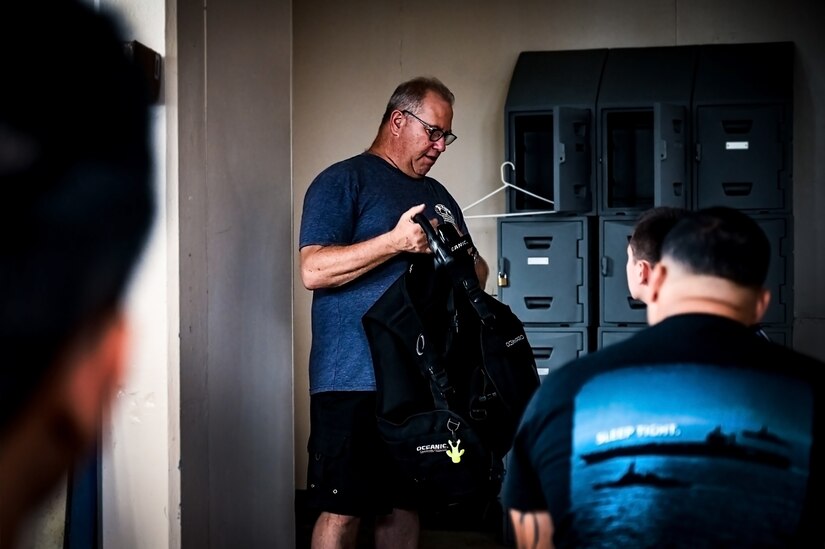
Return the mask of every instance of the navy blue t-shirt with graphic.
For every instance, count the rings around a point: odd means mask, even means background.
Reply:
[[[430,177],[412,178],[374,155],[364,153],[332,165],[319,174],[309,187],[304,199],[299,241],[300,248],[310,245],[347,245],[368,240],[393,229],[403,213],[413,206],[424,203],[426,217],[441,222],[452,222],[466,235],[467,228],[459,206],[442,184]],[[376,387],[371,354],[360,318],[406,269],[408,262],[402,253],[342,287],[314,290],[312,305],[312,340],[309,369],[311,394],[326,391],[374,391]]]
[[[824,546],[825,532],[816,522],[814,511],[823,504],[822,456],[817,443],[822,445],[821,388],[822,363],[755,336],[748,328],[721,317],[692,314],[670,318],[630,339],[573,362],[548,376],[527,408],[516,438],[504,487],[504,505],[521,510],[549,510],[555,525],[554,541],[558,547],[772,547]]]

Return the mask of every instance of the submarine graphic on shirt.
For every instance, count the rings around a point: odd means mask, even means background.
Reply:
[[[672,546],[690,547],[710,540],[729,539],[738,544],[787,545],[798,526],[809,476],[812,439],[813,399],[809,388],[801,381],[760,372],[703,365],[657,365],[613,370],[593,377],[582,387],[575,399],[570,480],[570,499],[573,537],[579,546],[610,546],[620,540],[623,547],[651,547],[672,533]]]

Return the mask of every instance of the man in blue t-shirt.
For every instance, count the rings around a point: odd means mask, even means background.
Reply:
[[[417,548],[419,527],[414,487],[406,485],[396,472],[380,441],[376,428],[375,407],[376,384],[369,345],[361,321],[363,315],[406,269],[410,253],[430,253],[425,234],[412,217],[422,211],[433,224],[450,222],[466,235],[467,228],[459,206],[442,184],[426,175],[456,136],[451,131],[454,96],[438,79],[420,77],[400,84],[391,96],[374,142],[366,152],[332,165],[319,174],[308,189],[304,200],[299,243],[302,282],[312,293],[312,344],[310,356],[310,425],[308,482],[309,504],[320,512],[312,536],[312,547],[354,547],[362,517],[375,517],[376,547]],[[483,288],[489,271],[485,261],[475,252],[475,268]]]
[[[551,373],[530,401],[516,435],[502,495],[521,547],[823,547],[825,534],[818,521],[825,494],[822,451],[823,407],[822,362],[761,338],[749,328],[762,318],[770,297],[764,285],[770,259],[769,241],[756,222],[738,210],[716,207],[690,213],[671,229],[663,241],[661,259],[649,274],[648,327],[629,339],[576,360]]]

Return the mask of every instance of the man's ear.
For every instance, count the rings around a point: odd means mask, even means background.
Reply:
[[[69,362],[65,367],[64,401],[69,410],[69,414],[80,434],[89,441],[98,431],[103,416],[110,408],[116,392],[124,378],[126,367],[128,332],[126,318],[123,311],[119,310],[108,315],[93,333],[84,335],[72,348],[67,358]]]
[[[668,274],[667,267],[660,260],[652,269],[648,267],[648,276],[649,298],[650,302],[657,302],[660,296],[661,288]]]
[[[764,288],[759,291],[756,301],[754,315],[755,313],[755,318],[753,324],[758,324],[763,318],[770,304],[771,296],[770,290]]]
[[[394,136],[400,135],[401,130],[403,126],[406,121],[406,116],[399,110],[394,110],[390,116],[389,124],[391,132]]]
[[[647,308],[646,313],[648,325],[653,325],[662,320],[662,310],[660,300],[662,287],[668,275],[667,267],[661,261],[654,266],[650,272],[647,288]]]
[[[652,270],[651,264],[646,260],[639,260],[636,264],[637,278],[639,285],[648,285],[650,277]]]

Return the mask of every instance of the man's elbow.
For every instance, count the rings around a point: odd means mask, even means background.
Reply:
[[[299,266],[302,283],[306,289],[312,291],[323,287],[324,286],[322,269],[318,265],[317,258],[317,254],[321,248],[320,246],[307,246],[300,250]]]
[[[303,284],[306,289],[312,291],[323,287],[322,282],[322,278],[320,275],[319,271],[303,267],[301,269],[301,279]]]

